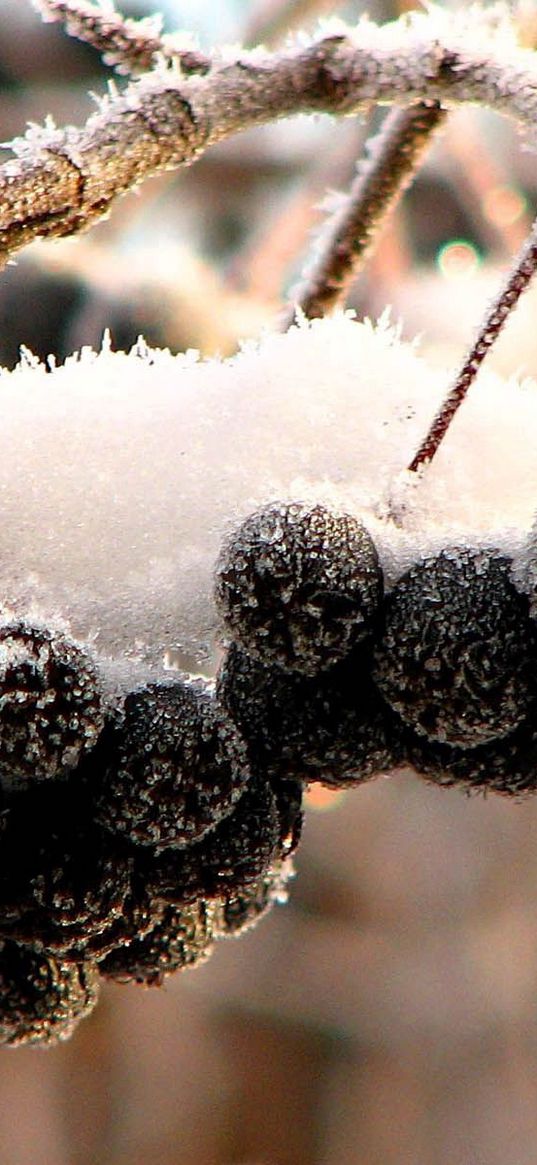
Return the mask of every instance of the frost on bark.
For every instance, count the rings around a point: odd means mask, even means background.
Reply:
[[[365,18],[352,28],[338,21],[327,25],[318,36],[271,53],[261,47],[250,51],[222,50],[203,58],[178,38],[177,44],[118,16],[116,11],[76,0],[41,0],[40,7],[48,17],[62,19],[71,31],[97,45],[113,62],[129,69],[154,62],[153,67],[119,93],[112,89],[81,129],[34,126],[11,144],[15,156],[0,168],[0,247],[3,261],[34,238],[74,234],[109,212],[116,198],[153,174],[194,162],[208,147],[242,129],[299,113],[357,114],[369,110],[374,103],[405,106],[422,101],[451,105],[469,102],[483,104],[533,127],[537,110],[537,81],[533,52],[517,47],[503,8],[481,11],[477,8],[452,16],[436,8],[380,27]]]

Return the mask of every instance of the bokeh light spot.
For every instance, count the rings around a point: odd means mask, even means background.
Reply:
[[[345,790],[332,789],[324,787],[320,784],[315,782],[310,785],[306,791],[304,797],[305,808],[323,812],[334,808],[341,803],[346,794]]]
[[[439,250],[437,257],[437,264],[441,274],[447,279],[458,280],[471,278],[476,272],[480,264],[481,259],[479,253],[473,244],[464,240],[451,240]]]
[[[509,185],[498,185],[490,189],[483,198],[483,211],[487,219],[497,227],[506,227],[512,225],[519,220],[527,209],[527,200],[521,191]]]

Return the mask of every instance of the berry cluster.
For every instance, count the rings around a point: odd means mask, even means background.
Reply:
[[[455,546],[416,562],[385,596],[381,569],[371,536],[357,520],[324,507],[293,504],[273,504],[250,516],[224,546],[217,567],[216,600],[230,640],[217,682],[217,696],[247,743],[251,765],[270,774],[273,780],[296,778],[342,788],[358,784],[376,774],[410,763],[420,775],[438,782],[516,795],[537,788],[537,625],[530,615],[530,600],[513,585],[510,560],[498,550]]]
[[[68,637],[18,622],[0,628],[0,1039],[10,1045],[64,1039],[96,1002],[99,977],[159,985],[168,973],[200,962],[218,939],[249,928],[283,895],[291,869],[290,857],[300,840],[302,785],[313,780],[335,787],[350,787],[406,763],[432,781],[517,794],[537,788],[537,628],[530,615],[528,598],[512,585],[509,560],[496,550],[455,548],[416,563],[385,596],[382,571],[372,538],[360,522],[319,505],[273,504],[251,515],[225,543],[216,567],[216,601],[229,642],[215,685],[175,674],[105,701],[98,671],[88,654]]]
[[[112,706],[104,699],[97,671],[84,650],[64,637],[24,623],[0,630],[0,1043],[48,1043],[65,1038],[96,1003],[99,977],[158,985],[169,972],[196,964],[208,955],[216,939],[244,930],[279,898],[292,869],[290,857],[300,835],[302,790],[299,781],[273,781],[266,772],[252,770],[244,740],[208,685],[176,674],[161,683],[149,683],[117,698]]]

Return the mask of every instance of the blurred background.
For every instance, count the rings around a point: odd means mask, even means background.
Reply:
[[[240,940],[220,944],[205,966],[169,979],[163,989],[107,986],[99,1006],[68,1043],[53,1050],[25,1049],[0,1051],[0,1163],[13,1165],[535,1165],[537,1137],[537,804],[478,798],[428,786],[406,772],[343,795],[310,788],[304,835],[289,900]],[[376,110],[366,119],[298,118],[243,134],[213,149],[192,168],[149,181],[86,236],[29,248],[0,278],[0,364],[14,366],[22,343],[41,356],[62,358],[84,344],[99,345],[106,326],[116,348],[129,348],[141,332],[151,345],[232,354],[240,339],[272,325],[306,262],[327,191],[346,189],[366,139],[379,128],[384,113]],[[487,112],[455,111],[352,291],[349,305],[374,319],[389,303],[406,336],[422,335],[421,346],[431,360],[457,364],[537,208],[537,162],[517,127]],[[42,25],[27,0],[0,0],[0,123],[4,143],[50,112],[59,124],[82,124],[94,107],[89,92],[103,93],[110,75],[94,51],[67,37],[58,25]],[[166,28],[195,31],[204,47],[231,41],[276,43],[297,27],[312,28],[321,14],[357,19],[366,5],[322,0],[172,0],[123,3],[125,15],[164,14]],[[502,371],[537,375],[536,292],[528,292],[490,360]],[[537,43],[537,3],[511,4],[524,44]],[[372,19],[387,19],[418,5],[382,2],[367,4]]]

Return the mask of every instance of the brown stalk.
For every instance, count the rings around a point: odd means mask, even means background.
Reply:
[[[488,310],[482,323],[476,340],[471,347],[456,378],[454,385],[433,421],[429,430],[408,468],[414,472],[431,461],[438,449],[457,411],[464,400],[485,357],[496,340],[521,295],[527,288],[537,266],[537,224],[536,220],[503,287]]]
[[[434,132],[445,120],[446,112],[438,102],[420,102],[407,108],[393,110],[386,118],[380,134],[367,144],[371,155],[353,183],[341,209],[337,210],[327,228],[322,247],[303,285],[297,289],[294,304],[287,309],[281,325],[284,331],[292,324],[298,308],[308,319],[322,317],[344,299],[351,284],[362,267],[381,225],[410,183]]]

